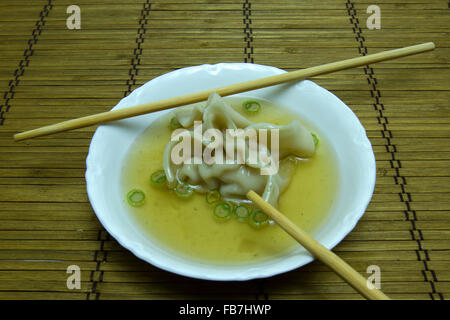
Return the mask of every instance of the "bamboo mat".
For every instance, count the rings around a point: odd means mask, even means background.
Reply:
[[[364,275],[371,264],[381,268],[382,290],[395,299],[447,299],[450,295],[450,75],[449,2],[441,0],[323,1],[266,0],[252,1],[165,0],[75,1],[81,9],[81,30],[68,30],[66,8],[74,3],[70,0],[3,0],[0,7],[0,299],[220,299],[362,299],[357,293],[318,261],[300,269],[272,278],[241,283],[218,283],[189,279],[162,271],[137,259],[109,236],[99,223],[88,202],[84,180],[85,160],[94,127],[18,143],[12,142],[12,134],[59,121],[107,110],[138,86],[159,75],[185,66],[223,62],[252,62],[292,70],[398,47],[434,40],[438,48],[433,52],[318,77],[315,81],[335,94],[353,109],[365,127],[375,150],[378,172],[375,194],[363,218],[335,251]],[[370,30],[366,27],[367,7],[376,3],[381,9],[381,30]],[[68,265],[78,265],[81,269],[82,289],[69,290],[66,285]]]

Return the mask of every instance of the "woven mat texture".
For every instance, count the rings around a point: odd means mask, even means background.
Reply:
[[[378,265],[381,271],[382,290],[394,299],[446,299],[450,297],[450,56],[450,2],[441,0],[321,1],[268,0],[222,1],[194,0],[123,0],[75,1],[81,10],[81,30],[67,29],[67,7],[75,3],[71,0],[1,0],[0,9],[0,299],[340,299],[363,298],[320,262],[314,262],[300,269],[275,277],[245,282],[216,283],[185,278],[161,270],[139,260],[117,243],[99,223],[88,201],[84,178],[85,160],[95,127],[88,128],[18,143],[11,140],[14,133],[73,118],[108,110],[137,87],[157,76],[185,66],[223,62],[245,62],[275,66],[289,71],[434,40],[437,48],[432,52],[317,77],[314,81],[332,92],[349,105],[362,122],[373,145],[377,162],[377,183],[373,198],[364,216],[355,229],[333,250],[365,276],[369,265]],[[370,15],[366,10],[373,3],[381,8],[381,29],[370,30],[365,23]],[[81,289],[67,289],[68,265],[78,265],[81,270]]]

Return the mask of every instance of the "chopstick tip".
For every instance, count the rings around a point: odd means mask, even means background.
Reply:
[[[13,140],[17,142],[20,141],[24,140],[25,139],[22,135],[21,133],[17,133],[13,135]]]

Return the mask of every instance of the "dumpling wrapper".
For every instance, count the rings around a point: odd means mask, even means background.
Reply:
[[[256,130],[267,129],[279,129],[279,157],[282,159],[291,154],[303,158],[309,158],[315,153],[315,143],[312,134],[297,120],[293,120],[292,122],[286,125],[282,125],[280,126],[268,123],[256,123],[245,129],[251,128]],[[270,136],[268,133],[268,140],[267,144],[270,145]]]
[[[295,157],[291,156],[284,159],[280,162],[279,170],[277,174],[268,176],[269,177],[263,193],[262,194],[262,198],[267,202],[276,208],[278,205],[278,201],[279,197],[286,188],[290,181],[295,169],[298,164],[298,161]]]
[[[212,93],[209,97],[203,115],[203,124],[204,130],[207,130],[213,128],[221,130],[231,129],[244,128],[252,124],[252,122],[247,119],[236,111],[230,106],[216,93]]]
[[[218,129],[223,133],[223,141],[226,141],[225,129],[253,129],[257,131],[263,129],[268,129],[266,150],[271,145],[270,136],[270,129],[279,129],[279,156],[281,160],[277,174],[267,175],[261,175],[259,170],[260,164],[252,165],[247,162],[241,163],[208,164],[204,162],[200,164],[194,164],[193,160],[176,165],[171,160],[171,153],[178,141],[170,141],[166,146],[163,157],[163,164],[169,187],[174,188],[178,182],[186,182],[194,187],[199,192],[218,189],[224,199],[239,200],[245,201],[247,192],[251,189],[262,195],[263,199],[272,205],[277,207],[279,197],[289,183],[298,161],[294,156],[305,158],[312,156],[315,151],[314,139],[311,134],[297,119],[288,124],[280,126],[268,123],[253,123],[229,106],[217,93],[212,93],[205,106],[195,105],[177,110],[175,114],[180,124],[189,131],[191,143],[194,143],[193,127],[194,121],[203,120],[203,132],[211,128]],[[209,141],[201,141],[203,150]]]
[[[237,196],[242,197],[246,195],[249,190],[253,190],[258,193],[262,193],[269,176],[266,176],[259,174],[259,170],[248,167],[244,165],[240,165],[236,170],[228,171],[219,178],[223,182],[220,188],[220,192],[223,197],[228,198],[233,198]]]
[[[194,125],[194,121],[200,121],[202,120],[204,107],[203,106],[199,104],[194,104],[196,105],[183,107],[176,110],[174,112],[176,118],[183,128],[189,128],[193,126]]]

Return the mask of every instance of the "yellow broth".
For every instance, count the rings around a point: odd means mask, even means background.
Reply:
[[[170,141],[169,114],[152,123],[134,142],[127,154],[122,173],[123,201],[126,202],[126,195],[129,190],[137,188],[145,192],[146,198],[144,205],[136,208],[127,205],[129,212],[141,231],[168,251],[199,261],[217,264],[249,264],[285,254],[299,245],[279,227],[274,225],[261,229],[254,229],[249,224],[238,221],[234,218],[225,222],[216,220],[213,215],[214,206],[207,203],[204,194],[195,193],[190,199],[181,199],[170,189],[151,186],[150,177],[153,172],[162,169],[162,157],[165,146]],[[246,98],[225,98],[233,108],[254,122],[267,122],[279,125],[286,124],[296,119],[317,135],[320,141],[315,154],[311,159],[300,161],[288,187],[279,199],[279,210],[307,232],[312,233],[324,222],[331,210],[337,191],[338,179],[336,157],[330,145],[322,135],[292,111],[264,100],[258,100],[262,107],[259,113],[250,115],[243,110],[242,103]]]

